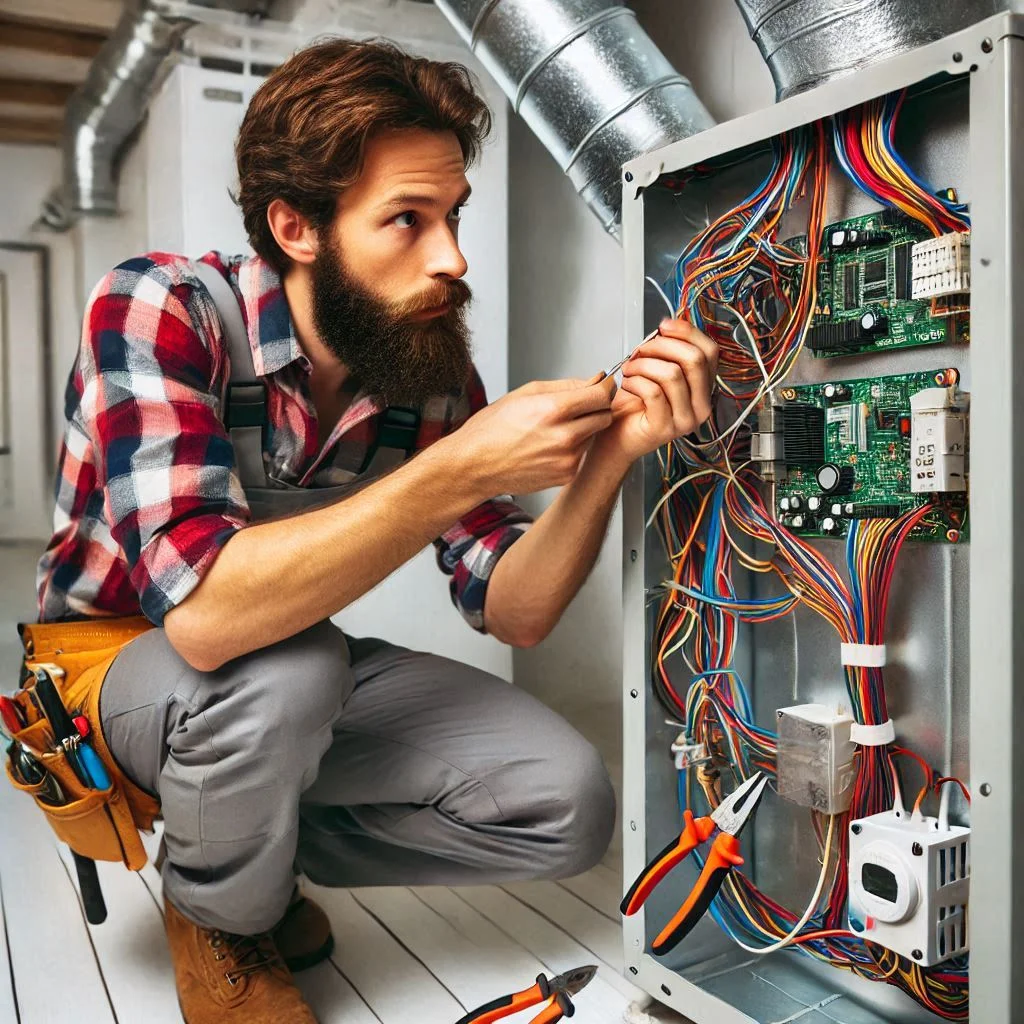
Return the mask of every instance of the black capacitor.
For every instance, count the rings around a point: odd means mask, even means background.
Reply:
[[[826,463],[819,467],[816,473],[817,484],[825,495],[849,494],[852,489],[855,481],[855,472],[852,466],[840,466],[834,463]]]

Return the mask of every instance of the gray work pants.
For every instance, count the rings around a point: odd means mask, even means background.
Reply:
[[[280,643],[234,660],[210,674],[193,669],[173,650],[161,628],[134,639],[115,659],[101,691],[101,720],[111,751],[129,778],[161,799],[167,854],[162,873],[166,895],[181,911],[201,925],[244,934],[266,930],[281,919],[299,871],[324,886],[467,884],[572,876],[596,864],[613,834],[614,796],[599,755],[570,725],[534,698],[489,674],[434,655],[416,653],[375,640],[352,640],[326,621]]]

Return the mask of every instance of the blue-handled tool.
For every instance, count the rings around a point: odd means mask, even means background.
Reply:
[[[54,737],[64,750],[69,762],[84,785],[97,789],[107,789],[110,785],[110,779],[98,755],[87,742],[83,742],[79,731],[64,705],[55,685],[44,669],[37,669],[35,673],[36,681],[34,689],[45,715],[54,731]]]

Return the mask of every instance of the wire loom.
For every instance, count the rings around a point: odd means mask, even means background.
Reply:
[[[937,234],[970,229],[966,206],[931,192],[895,150],[895,129],[906,94],[900,92],[774,140],[771,173],[741,205],[721,216],[689,243],[678,259],[665,302],[717,340],[720,351],[718,409],[707,425],[658,452],[663,494],[652,513],[671,565],[655,628],[653,688],[672,715],[682,717],[690,742],[705,743],[712,762],[679,772],[680,807],[693,807],[697,795],[712,808],[720,802],[723,772],[742,780],[758,769],[775,775],[777,736],[756,725],[745,684],[732,667],[738,622],[758,623],[785,617],[802,603],[832,623],[841,643],[882,645],[894,568],[903,543],[933,510],[925,505],[894,519],[853,520],[844,555],[849,586],[829,559],[776,522],[760,495],[759,480],[749,461],[748,415],[791,373],[814,315],[830,165],[832,158],[856,186],[883,206],[896,206]],[[908,755],[922,768],[925,780],[914,807],[919,808],[929,791],[955,781],[970,800],[960,780],[940,778],[921,757],[895,745],[859,747],[851,811],[831,819],[811,813],[822,868],[813,900],[802,915],[781,906],[742,873],[734,871],[710,911],[720,927],[745,949],[762,954],[787,947],[868,979],[897,986],[944,1020],[968,1020],[967,957],[928,970],[846,929],[848,821],[891,809],[900,787],[895,758]],[[846,665],[845,684],[856,722],[876,727],[890,720],[882,667]],[[783,215],[802,199],[809,206],[806,255],[782,244],[777,236]],[[775,580],[777,597],[740,598],[732,580],[735,565]],[[673,658],[683,661],[692,680],[685,693],[677,691],[667,667]],[[772,557],[759,558],[751,541],[770,545]]]

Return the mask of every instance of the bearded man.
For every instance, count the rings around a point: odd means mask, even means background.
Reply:
[[[622,479],[634,460],[694,428],[709,415],[716,346],[688,323],[669,320],[624,368],[624,383],[559,381],[529,383],[489,405],[471,360],[465,315],[470,296],[457,228],[470,191],[465,174],[489,129],[489,114],[464,67],[415,58],[386,43],[331,40],[303,50],[269,76],[251,101],[237,140],[238,198],[255,256],[147,254],[119,265],[93,290],[66,398],[67,423],[58,477],[55,533],[38,570],[40,622],[59,661],[96,627],[109,648],[114,619],[136,624],[102,675],[97,724],[111,769],[134,801],[152,800],[164,821],[163,887],[165,919],[183,1014],[188,1024],[313,1021],[290,973],[328,956],[333,940],[326,916],[295,885],[299,873],[324,886],[473,884],[571,876],[596,864],[610,840],[615,812],[612,789],[598,753],[569,725],[534,698],[479,670],[442,658],[344,634],[329,620],[433,541],[456,606],[472,627],[518,647],[535,645],[552,629],[594,565]],[[555,486],[562,491],[535,524],[509,497]]]

